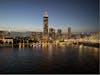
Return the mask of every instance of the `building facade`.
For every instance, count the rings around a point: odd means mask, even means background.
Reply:
[[[70,40],[71,36],[71,27],[68,27],[68,37]]]
[[[55,39],[55,29],[51,28],[49,30],[49,37],[53,39]]]
[[[61,37],[62,35],[62,31],[63,30],[59,29],[57,31],[57,37]]]
[[[46,11],[43,16],[43,34],[44,36],[48,36],[48,13]]]
[[[46,11],[43,16],[43,36],[44,42],[48,42],[48,37],[49,39],[48,32],[48,13]]]

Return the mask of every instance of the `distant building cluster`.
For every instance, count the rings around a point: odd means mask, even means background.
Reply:
[[[53,40],[57,38],[57,37],[60,38],[62,37],[62,30],[60,29],[59,28],[56,33],[56,30],[53,28],[49,28],[48,23],[48,13],[46,11],[43,16],[43,34],[44,40],[47,40],[45,41],[49,40]],[[71,38],[71,27],[68,27],[68,38]],[[67,34],[67,33],[66,32],[66,34]]]
[[[56,29],[52,28],[49,28],[48,21],[48,14],[46,11],[43,16],[43,32],[28,32],[24,33],[18,32],[4,31],[0,31],[0,43],[8,43],[6,42],[10,43],[14,43],[25,42],[54,42],[56,40],[64,41],[64,39],[70,39],[74,38],[75,39],[84,38],[92,36],[91,38],[93,38],[93,36],[94,36],[99,37],[97,35],[99,34],[97,33],[88,33],[90,32],[86,33],[73,34],[71,30],[71,27],[68,27],[68,31],[64,34],[63,34],[61,29],[54,30]]]

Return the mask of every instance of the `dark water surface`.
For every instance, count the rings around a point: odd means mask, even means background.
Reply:
[[[99,48],[89,47],[85,46],[82,48],[78,47],[80,46],[74,47],[70,46],[64,47],[53,47],[51,44],[49,47],[41,48],[27,48],[29,47],[23,48],[0,48],[0,73],[25,73],[23,74],[28,73],[58,73],[56,74],[61,73],[72,73],[70,74],[77,73],[98,73],[99,71]]]

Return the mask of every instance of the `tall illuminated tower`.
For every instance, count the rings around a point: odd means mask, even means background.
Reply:
[[[44,36],[48,36],[48,13],[46,11],[43,16],[43,34]]]

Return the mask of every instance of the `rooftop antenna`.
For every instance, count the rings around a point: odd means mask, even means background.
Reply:
[[[43,16],[45,17],[48,17],[48,14],[46,10]]]

